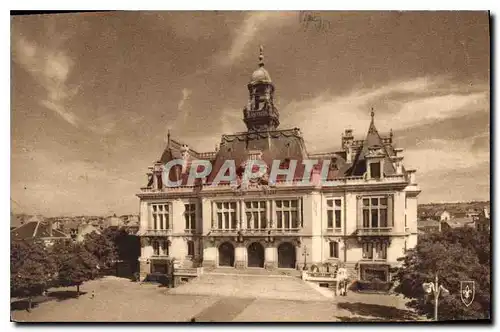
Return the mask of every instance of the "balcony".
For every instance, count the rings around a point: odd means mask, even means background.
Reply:
[[[357,231],[357,235],[362,236],[373,236],[388,235],[392,235],[393,233],[393,228],[391,227],[380,227],[378,228],[358,228]]]
[[[342,234],[342,228],[327,228],[325,232],[325,233],[330,234]]]
[[[259,229],[253,228],[247,228],[241,229],[211,229],[209,234],[216,236],[221,236],[225,235],[232,236],[237,236],[241,233],[243,235],[268,236],[269,235],[282,235],[295,234],[299,232],[302,228],[257,228]]]
[[[147,236],[159,236],[159,237],[163,236],[167,236],[172,234],[172,229],[149,229],[141,233],[140,235]]]

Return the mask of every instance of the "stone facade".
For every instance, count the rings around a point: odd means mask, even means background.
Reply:
[[[421,192],[415,181],[415,171],[403,169],[401,150],[392,146],[392,133],[386,137],[380,136],[375,126],[373,111],[369,130],[364,140],[355,140],[351,129],[342,134],[341,150],[322,154],[307,154],[300,129],[278,130],[278,111],[273,103],[274,86],[269,75],[263,67],[263,57],[261,52],[259,68],[252,76],[249,86],[250,100],[244,110],[244,119],[249,132],[224,135],[217,151],[201,153],[192,150],[186,145],[170,139],[160,160],[148,171],[148,185],[137,195],[140,199],[141,276],[151,272],[151,261],[162,257],[179,261],[182,266],[212,268],[225,266],[229,268],[310,269],[327,263],[346,266],[352,278],[374,279],[389,279],[388,267],[397,264],[397,259],[417,244],[417,196]],[[209,185],[224,159],[232,159],[239,165],[247,159],[255,158],[255,150],[269,164],[274,160],[314,159],[330,165],[326,180],[331,181],[328,186],[320,181],[298,185],[278,181],[272,185],[259,180],[244,187],[235,187],[228,183],[215,186]],[[186,181],[189,165],[198,159],[210,160],[214,170],[200,183],[190,183]],[[187,161],[182,167],[172,168],[168,174],[169,178],[181,181],[183,186],[167,187],[162,165],[175,158]],[[311,178],[320,177],[313,170]]]

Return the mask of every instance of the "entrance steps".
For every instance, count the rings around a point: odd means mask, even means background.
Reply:
[[[224,275],[247,276],[251,276],[284,277],[296,277],[300,278],[301,274],[300,271],[293,269],[279,269],[269,270],[262,268],[252,268],[238,269],[230,267],[219,267],[206,272],[203,274],[216,275]]]

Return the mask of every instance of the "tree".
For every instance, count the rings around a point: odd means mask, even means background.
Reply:
[[[59,286],[77,286],[77,296],[80,296],[80,286],[86,281],[94,279],[97,275],[99,262],[93,254],[86,250],[85,246],[79,243],[75,243],[71,241],[60,241],[54,245],[52,253],[57,265],[57,279]]]
[[[395,291],[411,299],[408,306],[414,308],[418,313],[433,317],[434,307],[433,298],[426,295],[422,287],[422,283],[433,281],[437,272],[439,279],[439,283],[449,290],[450,294],[439,299],[439,320],[476,319],[489,319],[491,314],[490,297],[490,245],[489,236],[470,227],[445,230],[441,233],[436,233],[425,235],[421,238],[415,248],[408,251],[407,256],[401,259],[403,265],[395,271],[394,280],[397,284]],[[460,291],[460,282],[469,280],[475,281],[475,295],[473,303],[468,307],[462,303]]]
[[[11,274],[11,296],[28,296],[28,311],[30,311],[32,306],[32,300],[33,296],[40,295],[49,287],[51,281],[54,276],[55,266],[43,243],[35,241],[11,241],[11,260],[10,264]]]
[[[94,255],[99,262],[99,265],[103,267],[109,267],[117,258],[117,248],[114,242],[108,237],[104,235],[93,232],[85,235],[83,243],[84,246],[87,251]]]
[[[109,227],[103,231],[102,235],[106,237],[114,243],[116,247],[118,259],[128,261],[136,262],[139,256],[141,255],[140,250],[140,241],[138,237],[134,235],[131,235],[123,228],[118,229]]]

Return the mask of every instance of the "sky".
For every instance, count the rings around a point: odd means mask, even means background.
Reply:
[[[352,128],[356,139],[363,139],[368,129],[371,107],[375,112],[375,124],[381,135],[393,130],[395,145],[404,149],[404,166],[417,169],[416,178],[422,190],[420,203],[489,200],[490,180],[490,74],[489,19],[486,12],[312,12],[315,24],[304,25],[299,12],[216,12],[122,12],[16,16],[11,18],[11,199],[13,212],[38,213],[48,216],[89,214],[98,215],[138,213],[140,200],[135,196],[146,183],[147,167],[161,156],[169,129],[173,138],[200,152],[213,150],[223,134],[245,131],[242,111],[248,100],[247,84],[258,63],[259,45],[264,47],[265,65],[276,87],[275,102],[280,112],[280,129],[301,127],[309,152],[337,151],[340,147],[341,134],[345,128]]]

